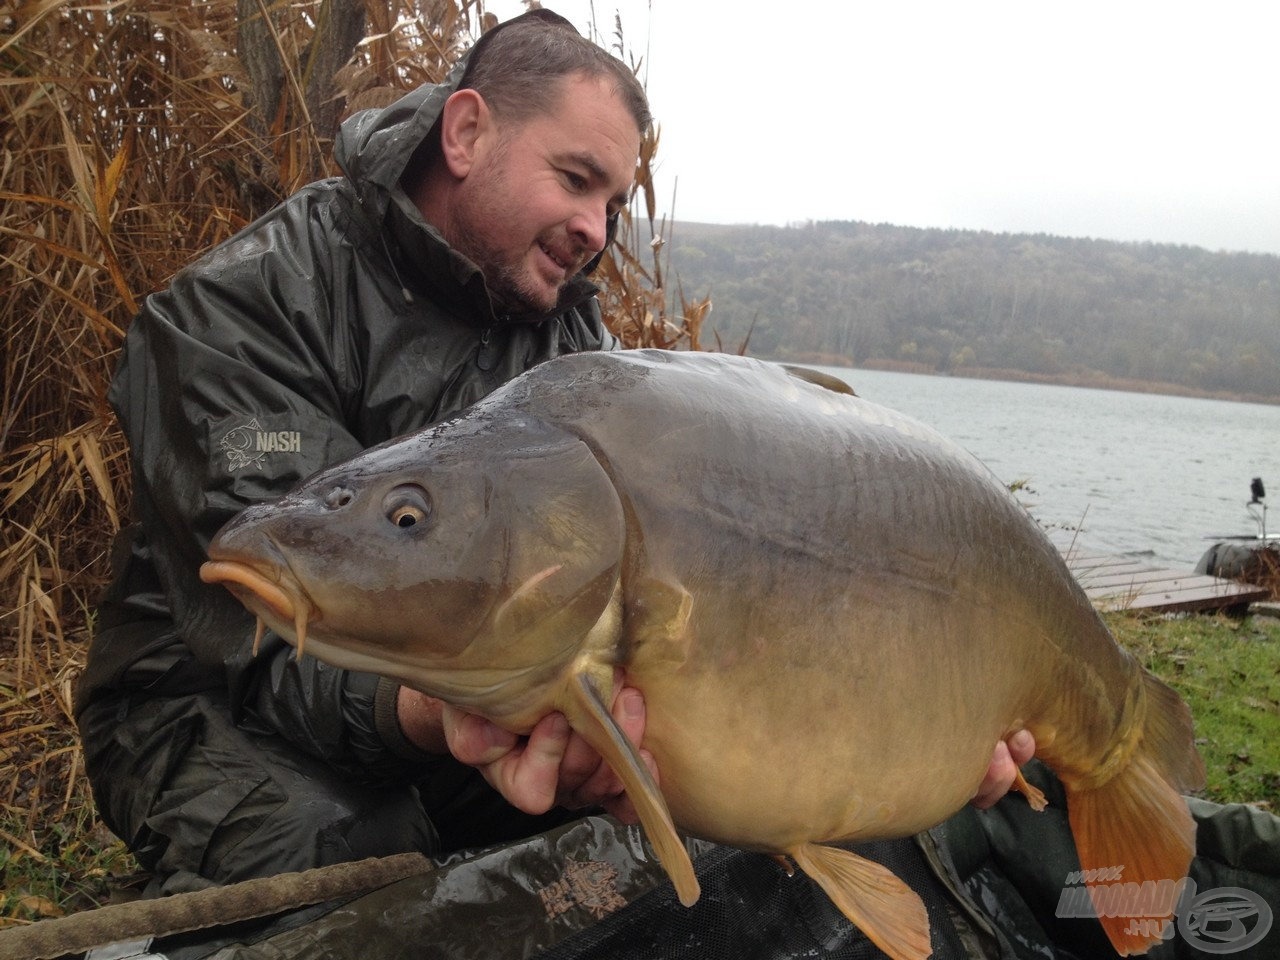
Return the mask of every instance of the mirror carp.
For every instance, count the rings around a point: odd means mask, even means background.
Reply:
[[[1048,538],[1007,489],[973,457],[919,422],[853,396],[825,375],[732,356],[645,350],[570,355],[542,363],[449,421],[377,447],[320,473],[283,498],[244,509],[214,539],[201,577],[230,588],[264,624],[298,647],[340,667],[386,675],[521,734],[554,710],[597,749],[625,782],[645,831],[684,904],[698,899],[697,880],[678,832],[792,859],[886,954],[903,960],[929,956],[928,918],[917,895],[889,870],[831,843],[911,835],[947,819],[975,795],[997,741],[1025,727],[1067,790],[1071,829],[1085,870],[1123,867],[1124,881],[1177,881],[1188,874],[1195,830],[1182,795],[1204,781],[1187,706],[1115,642]],[[616,666],[647,701],[645,743],[661,774],[661,790],[609,714]],[[1144,952],[1158,937],[1126,933],[1127,918],[1101,919],[1118,953]]]

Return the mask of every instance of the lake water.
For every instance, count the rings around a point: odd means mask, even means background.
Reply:
[[[1004,482],[1028,481],[1018,496],[1043,525],[1079,528],[1078,542],[1087,549],[1108,553],[1145,555],[1189,570],[1214,540],[1227,535],[1254,535],[1258,526],[1246,510],[1252,477],[1262,477],[1271,501],[1280,504],[1280,406],[1276,406],[1069,387],[906,374],[862,369],[822,368],[848,381],[861,396],[919,419],[971,451]],[[1268,533],[1280,532],[1279,508],[1268,515]]]

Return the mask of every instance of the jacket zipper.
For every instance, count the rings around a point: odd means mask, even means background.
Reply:
[[[491,345],[493,326],[485,328],[481,335],[480,342],[476,357],[476,364],[479,369],[485,372],[491,371],[496,364],[497,354],[497,349]]]

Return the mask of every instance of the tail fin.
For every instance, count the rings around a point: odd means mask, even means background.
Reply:
[[[1121,956],[1145,952],[1161,938],[1155,921],[1172,917],[1134,917],[1135,905],[1152,903],[1144,883],[1177,882],[1186,877],[1195,848],[1195,825],[1182,794],[1203,785],[1203,764],[1195,750],[1189,709],[1177,694],[1150,674],[1144,674],[1146,710],[1143,732],[1127,765],[1105,783],[1089,789],[1067,790],[1068,815],[1085,876],[1103,876],[1114,882],[1088,884],[1088,892],[1100,921],[1112,945]]]

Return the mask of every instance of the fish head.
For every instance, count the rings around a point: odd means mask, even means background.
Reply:
[[[587,444],[567,430],[531,417],[498,415],[450,422],[378,447],[318,474],[278,501],[252,505],[231,520],[212,540],[201,575],[206,582],[224,584],[265,624],[298,647],[340,667],[391,676],[452,703],[492,717],[519,710],[574,659],[581,644],[608,607],[618,579],[626,534],[622,507],[611,481]]]

